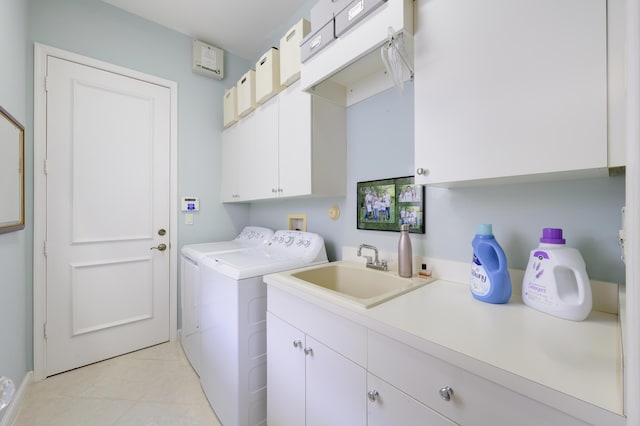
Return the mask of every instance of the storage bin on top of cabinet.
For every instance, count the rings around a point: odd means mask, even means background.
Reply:
[[[310,18],[311,32],[317,32],[318,30],[326,25],[326,23],[333,19],[334,15],[334,3],[330,0],[318,0],[315,5],[311,8],[310,13]]]
[[[278,49],[274,48],[270,48],[256,63],[255,67],[256,79],[255,95],[257,104],[261,104],[281,91],[283,87],[280,83],[280,55]]]
[[[345,9],[351,2],[350,0],[318,0],[315,5],[311,8],[310,17],[311,31],[316,32],[332,19]]]
[[[237,100],[237,90],[236,86],[234,86],[227,90],[226,89],[223,99],[223,124],[225,128],[230,126],[238,121]]]
[[[303,39],[310,31],[310,25],[309,21],[302,19],[291,28],[280,40],[280,83],[287,87],[300,78],[301,60],[300,44]]]
[[[305,37],[301,45],[301,60],[303,63],[326,47],[328,45],[335,40],[333,17],[325,26]]]
[[[356,0],[351,3],[343,10],[335,15],[335,36],[338,37],[343,34],[353,26],[362,20],[377,8],[388,0]]]
[[[255,109],[256,105],[255,82],[255,70],[250,70],[241,77],[237,84],[237,102],[238,114],[241,118],[245,116]]]

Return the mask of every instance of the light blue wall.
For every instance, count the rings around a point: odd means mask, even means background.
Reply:
[[[513,185],[501,185],[476,188],[454,189],[426,188],[426,233],[422,235],[411,234],[415,255],[471,262],[471,241],[478,223],[492,223],[496,237],[506,251],[511,267],[525,270],[530,249],[536,247],[543,227],[563,227],[568,245],[578,248],[584,256],[590,278],[620,283],[624,281],[624,266],[620,259],[617,237],[621,223],[620,212],[625,196],[624,176],[615,177]],[[319,233],[326,238],[330,259],[339,259],[342,245],[354,246],[364,243],[374,244],[382,250],[396,251],[399,233],[361,230],[356,230],[356,183],[360,181],[413,175],[413,86],[408,83],[402,96],[392,89],[350,107],[347,111],[347,199],[306,200],[252,204],[250,218],[252,222],[278,228],[286,227],[286,213],[306,213],[308,217],[308,230]],[[331,204],[339,204],[343,212],[338,223],[327,220],[327,210]]]
[[[27,230],[0,234],[0,376],[10,377],[18,387],[30,368],[31,350],[31,323],[29,316],[31,303],[30,296],[30,285],[27,275],[28,262],[27,257]],[[2,58],[0,68],[0,105],[22,124],[26,126],[27,110],[27,88],[28,80],[26,52],[27,16],[27,7],[23,0],[5,0],[0,3],[0,52]],[[0,412],[1,419],[6,412]],[[28,190],[27,197],[32,193]]]
[[[179,196],[199,196],[201,211],[195,214],[194,225],[184,225],[184,218],[180,214],[179,237],[180,245],[217,239],[226,239],[236,235],[246,221],[246,206],[226,207],[219,203],[220,145],[222,122],[222,101],[225,88],[232,86],[248,67],[248,62],[225,52],[225,78],[221,82],[191,72],[191,38],[148,21],[97,0],[29,0],[30,40],[56,47],[178,82],[178,145]]]

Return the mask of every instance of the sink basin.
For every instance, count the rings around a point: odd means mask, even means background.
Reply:
[[[432,280],[415,277],[411,278],[401,278],[393,272],[385,272],[366,268],[362,265],[340,261],[329,263],[299,271],[291,273],[291,277],[303,285],[310,289],[323,292],[327,295],[340,298],[349,302],[355,303],[365,308],[369,308],[425,285]]]

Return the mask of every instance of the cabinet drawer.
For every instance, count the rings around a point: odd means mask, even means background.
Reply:
[[[386,426],[391,425],[414,426],[453,426],[456,424],[442,416],[374,375],[368,373],[367,380],[367,385],[368,403],[367,407],[368,419],[368,426]]]
[[[291,324],[295,324],[297,328],[354,362],[361,366],[366,368],[367,356],[367,329],[345,318],[327,311],[276,288],[268,286],[268,311],[276,315]]]
[[[571,426],[586,425],[581,421],[552,408],[523,396],[420,351],[380,334],[369,331],[368,346],[368,370],[401,390],[417,400],[456,422],[462,424],[485,425],[489,426],[507,424],[536,426],[541,424]],[[454,392],[448,401],[441,397],[441,390],[448,387]]]

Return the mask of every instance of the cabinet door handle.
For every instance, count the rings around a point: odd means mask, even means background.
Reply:
[[[371,402],[375,402],[379,394],[380,393],[376,390],[372,390],[367,393],[368,397],[368,398]]]
[[[294,348],[302,348],[302,342],[299,340],[294,340],[293,343]]]
[[[440,389],[439,392],[440,397],[445,401],[450,401],[454,394],[454,392],[452,388],[448,386],[447,386]]]
[[[313,349],[310,347],[308,347],[304,349],[305,355],[313,355]]]

